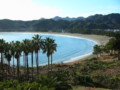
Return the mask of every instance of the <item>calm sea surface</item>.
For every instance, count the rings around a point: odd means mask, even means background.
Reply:
[[[70,61],[74,60],[78,58],[81,58],[92,53],[93,51],[93,46],[97,43],[94,41],[89,39],[77,37],[67,36],[60,35],[48,34],[38,34],[42,36],[42,40],[43,39],[47,37],[51,37],[49,38],[55,39],[56,42],[58,46],[57,49],[57,53],[56,51],[53,55],[53,63],[69,62]],[[0,39],[2,39],[2,38],[7,41],[9,42],[12,41],[17,41],[15,40],[22,41],[24,39],[32,39],[32,37],[36,34],[32,33],[0,33]],[[40,49],[39,60],[40,65],[43,65],[47,64],[47,57],[45,53],[44,55]],[[31,66],[31,56],[29,53],[29,66]],[[21,65],[23,65],[23,61],[22,57],[23,59],[22,55],[20,61]],[[34,67],[36,65],[35,61],[34,63]],[[11,59],[11,65],[13,61]],[[35,54],[34,57],[35,59]],[[16,64],[16,59],[15,62]]]

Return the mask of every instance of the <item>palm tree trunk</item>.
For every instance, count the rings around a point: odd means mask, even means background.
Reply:
[[[23,66],[25,66],[25,56],[23,52]]]
[[[14,64],[14,55],[13,58],[13,75],[15,75]]]
[[[51,72],[52,70],[52,53],[51,55]]]
[[[25,54],[25,73],[27,76],[27,56]]]
[[[37,76],[39,73],[38,62],[38,51],[36,54],[36,60],[37,72]]]
[[[50,61],[50,57],[48,55],[48,73],[49,71],[49,67]]]
[[[4,69],[3,58],[3,53],[1,53],[1,65],[2,77],[4,76]]]
[[[17,58],[17,78],[19,81],[19,58]]]
[[[27,56],[25,54],[25,75],[27,78]]]
[[[24,70],[24,74],[26,74],[26,56],[23,52],[23,62]]]
[[[10,61],[8,61],[8,73],[10,73]]]
[[[2,73],[4,71],[3,64],[3,54],[1,52],[1,67]]]
[[[31,54],[31,58],[32,70],[32,79],[33,77],[33,51]]]
[[[38,51],[37,53],[37,72],[38,70],[37,74],[39,74],[39,63],[38,58],[39,60],[38,55]]]
[[[27,64],[27,77],[29,80],[29,69],[28,66],[29,68],[28,61],[28,55],[26,56]]]

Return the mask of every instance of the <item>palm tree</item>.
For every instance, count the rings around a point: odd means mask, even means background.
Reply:
[[[51,57],[51,71],[52,69],[52,55],[54,52],[55,50],[56,52],[57,43],[56,45],[55,40],[52,39],[48,37],[48,39],[47,37],[44,41],[43,48],[43,53],[47,53],[48,61],[48,72],[49,70],[50,65],[49,67],[50,64],[50,55]]]
[[[13,58],[13,72],[15,76],[15,74],[14,65],[15,67],[14,63],[15,51],[15,46],[14,48],[15,42],[13,40],[11,43],[10,41],[11,49],[11,54]]]
[[[2,73],[4,71],[3,64],[3,55],[5,48],[5,41],[2,39],[0,39],[0,47],[1,59],[1,67]]]
[[[32,79],[33,77],[33,59],[34,47],[34,41],[32,39],[30,42],[29,49],[30,47],[31,59],[32,71]]]
[[[4,52],[5,56],[6,60],[7,58],[9,68],[8,69],[8,73],[10,73],[10,63],[12,55],[11,50],[11,45],[8,43],[6,43],[5,46],[5,54]]]
[[[52,70],[52,57],[54,52],[56,51],[57,45],[55,42],[55,40],[51,39],[51,44],[50,42],[51,46],[50,44],[51,47],[50,48],[51,60],[51,72]]]
[[[50,38],[46,38],[44,41],[42,49],[44,54],[45,52],[48,58],[48,72],[49,70],[50,58],[50,49],[49,42]]]
[[[30,49],[29,44],[30,46],[30,40],[26,39],[24,41],[23,39],[22,46],[23,51],[25,54],[25,58],[27,71],[27,74],[26,74],[29,79],[29,69],[28,66],[29,68],[28,59],[28,55],[30,51],[29,47]]]
[[[35,53],[36,57],[36,62],[37,70],[37,74],[39,74],[39,69],[38,64],[39,66],[39,62],[38,59],[39,61],[38,52],[40,51],[41,47],[41,41],[42,41],[40,36],[38,34],[36,35],[35,35],[31,38],[33,38],[34,46]]]
[[[20,56],[22,51],[21,50],[21,43],[18,41],[16,41],[14,46],[15,48],[15,57],[17,60],[17,78],[19,81],[19,77],[20,75],[19,76],[20,72],[19,70],[20,64]]]

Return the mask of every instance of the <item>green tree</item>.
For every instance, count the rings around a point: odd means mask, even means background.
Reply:
[[[10,73],[10,62],[12,57],[11,48],[11,44],[7,43],[5,45],[5,51],[4,55],[5,53],[5,58],[6,58],[8,62],[8,67],[9,65],[8,69],[8,73]]]
[[[13,60],[13,72],[15,76],[15,72],[14,68],[15,64],[14,64],[15,52],[15,46],[14,48],[15,42],[13,40],[11,43],[10,41],[11,49],[11,53]]]
[[[54,52],[55,50],[56,52],[57,43],[56,45],[55,40],[52,39],[48,37],[48,39],[47,37],[44,41],[43,48],[43,53],[46,53],[48,58],[48,70],[49,72],[50,62],[50,55],[51,57],[51,71],[52,69],[52,55]]]
[[[4,73],[3,61],[3,55],[5,48],[5,41],[2,39],[0,39],[0,47],[1,59],[1,67],[2,73],[3,71]],[[3,73],[2,74],[3,77]]]
[[[111,52],[116,51],[118,52],[118,60],[120,60],[120,38],[118,38],[118,36],[114,38],[111,38],[107,44],[105,46],[106,50],[112,51],[109,53],[112,55],[114,54]]]
[[[110,52],[110,55],[113,55],[113,51],[115,50],[115,45],[116,41],[115,38],[111,38],[107,44],[106,44],[104,48],[105,48],[105,50]]]
[[[118,53],[118,60],[120,60],[120,32],[115,33],[115,37],[114,35],[115,39],[115,47],[114,47],[116,51],[117,49]]]
[[[29,47],[31,55],[31,59],[32,71],[32,79],[33,77],[33,55],[35,48],[34,49],[35,44],[34,46],[34,41],[32,40],[31,39]]]
[[[14,48],[15,46],[15,57],[17,60],[17,78],[19,81],[20,73],[19,69],[20,65],[20,61],[21,51],[22,53],[21,48],[21,43],[18,41],[16,41],[15,44]]]
[[[55,40],[51,39],[50,46],[52,47],[50,47],[51,59],[51,70],[52,72],[52,67],[53,57],[53,53],[56,51],[57,45],[55,42]]]
[[[95,45],[94,48],[94,52],[92,53],[97,55],[97,58],[100,53],[101,55],[102,50],[99,45]]]
[[[32,37],[34,42],[34,47],[36,58],[36,62],[37,70],[37,74],[39,74],[39,66],[38,68],[39,64],[39,55],[38,54],[41,48],[41,41],[42,41],[40,36],[38,34],[36,35],[35,35]]]
[[[30,52],[30,46],[29,48],[30,44],[30,40],[26,39],[24,41],[23,39],[22,46],[23,51],[25,54],[25,61],[26,63],[25,64],[27,69],[26,71],[27,73],[26,74],[28,79],[29,77],[29,68],[28,59],[28,55]]]

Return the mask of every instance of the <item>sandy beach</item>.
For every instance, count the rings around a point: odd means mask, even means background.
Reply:
[[[69,33],[62,33],[48,32],[0,32],[3,33],[33,33],[38,34],[36,33],[48,34],[61,35],[72,36],[76,37],[80,37],[90,39],[96,42],[98,43],[96,44],[103,45],[104,45],[109,41],[110,37],[99,35],[95,35],[81,34],[77,34],[73,33],[75,34]],[[90,54],[81,58],[74,58],[76,59],[69,62],[64,63],[66,64],[73,64],[86,59],[89,58],[93,57],[95,55],[92,54]]]

